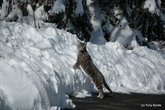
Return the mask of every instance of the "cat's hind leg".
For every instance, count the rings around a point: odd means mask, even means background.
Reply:
[[[99,91],[99,95],[97,97],[101,99],[104,98],[104,93],[101,91]]]
[[[103,86],[101,85],[97,86],[96,84],[97,90],[98,88],[99,95],[97,97],[102,99],[103,98],[104,98]]]

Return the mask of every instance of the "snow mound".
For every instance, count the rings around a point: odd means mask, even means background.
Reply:
[[[19,109],[22,110],[57,110],[65,108],[74,108],[75,106],[69,98],[68,95],[79,97],[90,96],[90,92],[95,92],[96,90],[93,84],[81,68],[80,68],[75,71],[72,69],[72,65],[76,62],[77,52],[77,42],[78,40],[76,36],[62,30],[58,30],[55,25],[49,24],[44,24],[43,27],[37,30],[33,27],[25,24],[17,23],[9,23],[1,21],[0,24],[0,74],[0,110],[15,110]],[[116,42],[109,42],[104,45],[99,45],[88,43],[87,49],[93,60],[95,64],[104,75],[107,83],[114,92],[118,92],[127,93],[131,92],[148,93],[153,93],[160,94],[165,93],[165,74],[164,70],[165,64],[165,53],[162,51],[151,50],[146,47],[137,47],[133,50],[126,50],[120,43]]]

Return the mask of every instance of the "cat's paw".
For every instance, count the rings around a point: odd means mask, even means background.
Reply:
[[[73,65],[72,67],[75,71],[77,69],[77,65]]]
[[[102,94],[100,94],[96,97],[102,99],[104,98],[104,95]]]

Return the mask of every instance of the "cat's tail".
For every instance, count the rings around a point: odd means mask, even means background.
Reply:
[[[103,78],[103,83],[105,87],[110,93],[112,96],[112,91],[107,84],[105,80],[105,78]]]

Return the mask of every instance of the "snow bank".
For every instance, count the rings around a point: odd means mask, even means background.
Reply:
[[[78,97],[90,96],[90,92],[95,92],[96,90],[93,84],[83,71],[79,69],[75,71],[72,69],[72,65],[76,62],[77,52],[77,40],[76,36],[66,32],[62,30],[58,30],[54,25],[50,24],[44,24],[43,27],[38,30],[35,29],[31,26],[25,24],[15,23],[9,23],[0,21],[0,26],[0,88],[0,110],[18,110],[16,109],[25,110],[54,110],[64,108],[74,108],[75,106],[69,98],[68,95],[72,95]],[[89,43],[88,42],[87,49],[93,60],[96,65],[104,75],[106,80],[108,84],[114,92],[118,92],[127,93],[131,92],[148,93],[165,93],[165,74],[164,70],[165,64],[165,54],[163,51],[159,51],[151,50],[146,47],[138,47],[133,50],[126,50],[122,45],[117,42],[110,42],[103,45],[97,45]]]
[[[113,42],[115,43],[106,43],[105,45],[101,46],[93,45],[89,45],[88,49],[95,63],[104,75],[106,80],[112,89],[114,91],[119,92],[123,92],[128,93],[128,92],[149,93],[165,93],[165,82],[164,77],[165,79],[165,74],[163,65],[165,65],[165,57],[164,53],[158,52],[160,51],[151,50],[146,47],[138,47],[133,50],[125,50],[125,49],[122,45],[117,42]]]
[[[25,24],[1,22],[0,33],[1,36],[0,41],[0,62],[1,66],[0,71],[0,99],[1,103],[0,104],[0,108],[5,109],[5,107],[12,108],[12,110],[18,110],[16,109],[25,110],[45,110],[57,108],[57,109],[62,108],[74,108],[75,106],[66,94],[67,92],[71,94],[74,89],[75,89],[75,94],[77,89],[73,87],[75,87],[74,84],[76,84],[73,79],[74,79],[74,75],[71,71],[71,67],[70,67],[73,62],[66,62],[67,60],[72,59],[73,54],[67,47],[71,48],[72,44],[76,50],[76,44],[77,40],[75,39],[71,42],[67,42],[70,38],[70,40],[75,37],[70,35],[63,31],[56,30],[56,27],[49,27],[37,31],[32,27]],[[62,53],[66,51],[66,53]]]

